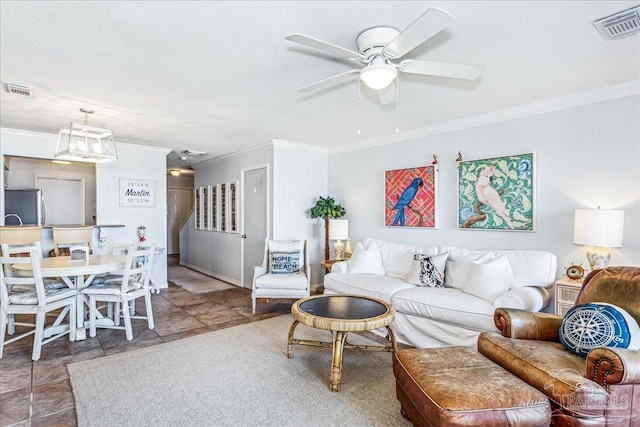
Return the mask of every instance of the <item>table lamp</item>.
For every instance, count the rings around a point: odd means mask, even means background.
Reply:
[[[620,210],[603,210],[599,209],[575,209],[573,243],[580,245],[586,245],[594,247],[587,251],[587,259],[592,270],[597,269],[602,269],[607,267],[611,258],[611,254],[608,248],[617,247],[622,247],[624,216],[624,211]]]
[[[348,240],[348,219],[331,219],[329,222],[329,240],[337,240],[334,244],[335,258],[337,260],[343,260],[344,256],[345,246],[342,240]]]

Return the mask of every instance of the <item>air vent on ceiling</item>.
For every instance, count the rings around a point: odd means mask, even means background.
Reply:
[[[34,88],[26,86],[13,83],[6,82],[2,82],[2,87],[4,91],[10,94],[21,96],[29,97],[33,98],[35,96],[34,92]]]
[[[202,156],[206,155],[206,152],[197,151],[189,150],[185,150],[181,152],[182,155],[193,156]]]
[[[598,31],[605,40],[614,40],[632,35],[640,32],[640,6],[635,7],[598,20],[593,23]]]

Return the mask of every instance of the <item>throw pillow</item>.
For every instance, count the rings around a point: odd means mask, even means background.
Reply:
[[[364,274],[385,275],[385,270],[379,250],[375,242],[371,242],[366,249],[361,243],[357,243],[354,250],[347,269],[347,274]]]
[[[270,240],[268,241],[269,259],[269,269],[271,272],[272,256],[273,252],[299,252],[300,256],[298,257],[299,263],[298,270],[302,269],[304,266],[304,259],[303,255],[305,240],[291,240],[287,241]]]
[[[570,351],[585,358],[591,349],[599,347],[617,347],[633,349],[640,349],[640,328],[634,318],[622,308],[611,304],[603,303],[587,303],[572,307],[564,316],[559,331],[560,342]]]
[[[272,274],[294,274],[298,272],[300,268],[300,251],[290,251],[288,252],[271,252],[271,257],[270,270]]]
[[[492,303],[499,295],[509,290],[513,277],[513,272],[506,256],[501,256],[485,263],[477,262],[473,262],[470,268],[466,284],[462,289],[465,293],[469,293]]]
[[[444,287],[445,268],[448,254],[444,254],[431,256],[423,254],[415,254],[413,263],[409,272],[407,280],[410,283],[420,286],[434,287],[439,288]]]

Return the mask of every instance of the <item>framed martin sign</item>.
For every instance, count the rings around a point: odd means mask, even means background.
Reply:
[[[120,178],[119,193],[119,205],[123,207],[155,207],[156,203],[156,180],[145,180],[124,178]]]

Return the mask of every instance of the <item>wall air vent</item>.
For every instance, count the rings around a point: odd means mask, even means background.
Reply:
[[[626,37],[640,32],[640,6],[635,7],[598,20],[593,23],[596,28],[603,38],[608,41]]]
[[[30,87],[13,83],[6,82],[2,82],[2,87],[5,92],[15,95],[20,96],[29,97],[33,98],[35,96],[34,89]]]

